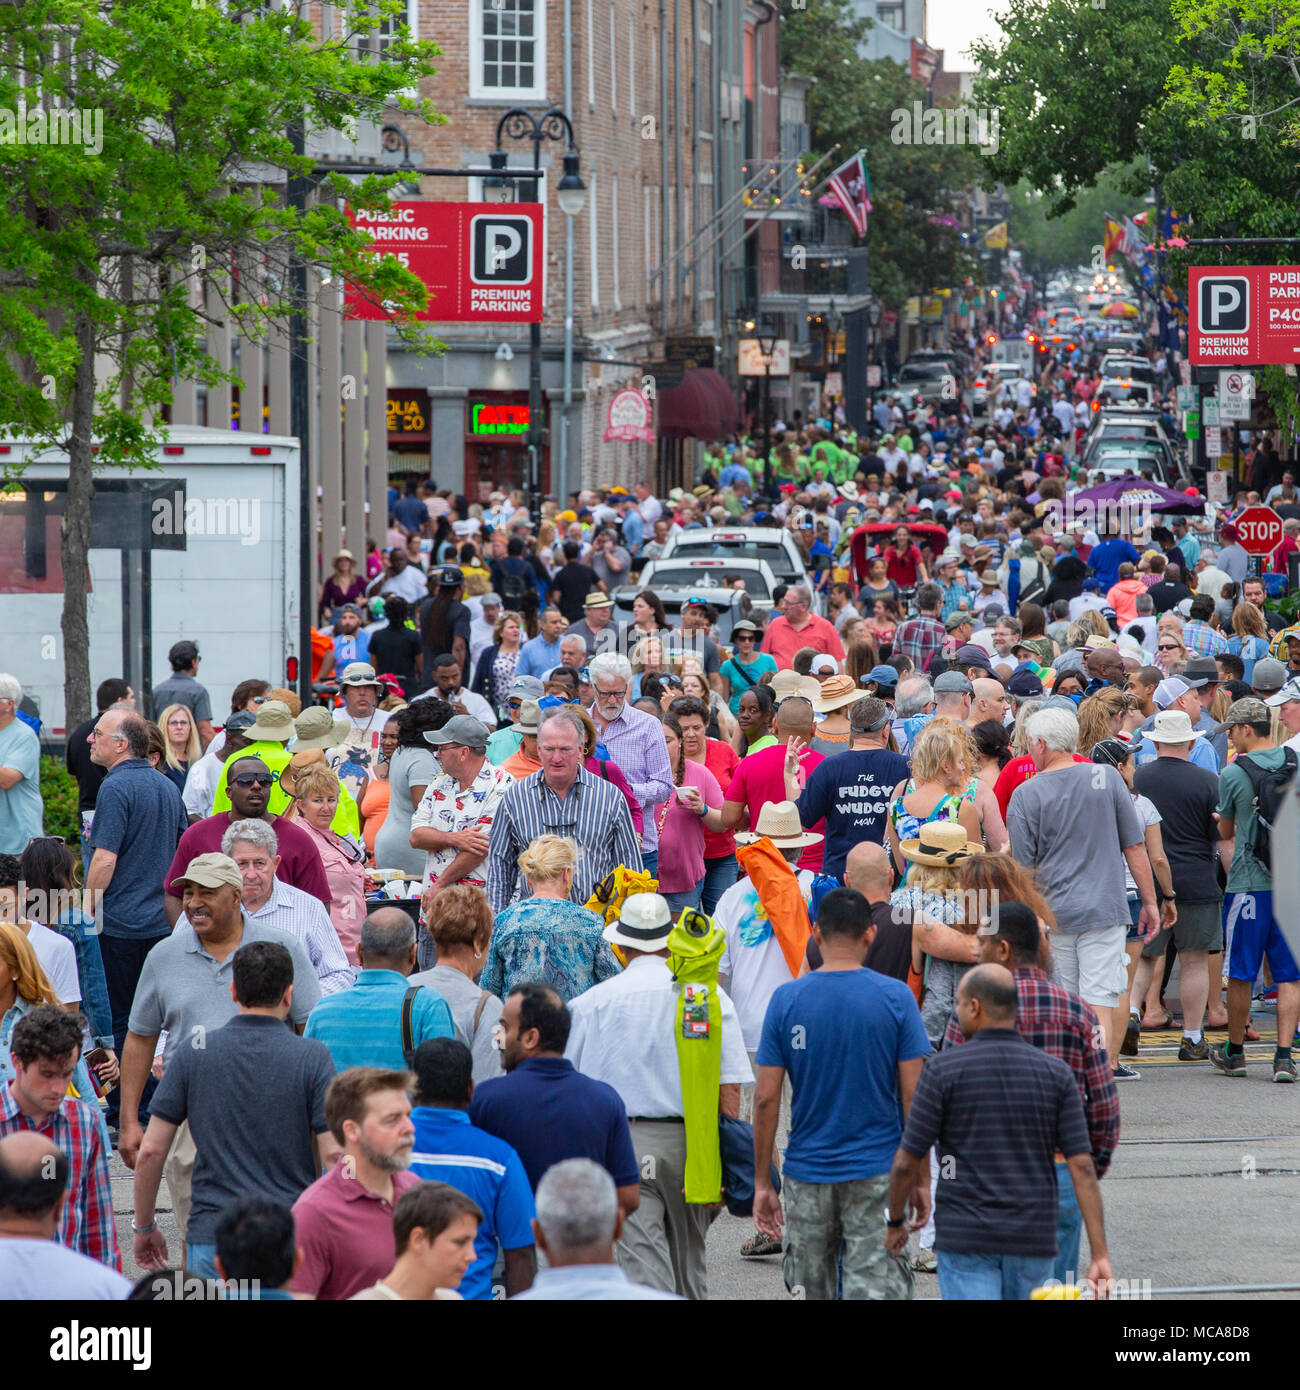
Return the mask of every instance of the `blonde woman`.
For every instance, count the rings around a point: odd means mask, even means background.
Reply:
[[[582,851],[573,839],[547,834],[536,838],[518,858],[518,866],[532,895],[512,905],[496,917],[479,984],[503,1001],[518,983],[540,982],[552,986],[566,1002],[620,971],[619,962],[603,938],[604,920],[597,914],[570,900],[576,863]]]
[[[898,872],[905,873],[907,862],[900,847],[904,840],[916,840],[922,828],[939,821],[959,821],[969,842],[981,841],[980,815],[976,805],[978,759],[965,726],[952,719],[938,717],[925,726],[912,744],[912,776],[895,787],[888,807],[889,843]]]
[[[162,770],[175,784],[183,793],[189,768],[203,755],[197,729],[190,708],[181,704],[172,704],[164,708],[157,722],[164,739],[164,762]]]
[[[1235,607],[1232,617],[1232,636],[1228,642],[1228,652],[1241,658],[1244,669],[1243,679],[1249,685],[1252,681],[1255,662],[1269,654],[1268,631],[1263,614],[1257,606],[1248,602],[1242,602]]]
[[[1158,635],[1154,664],[1168,676],[1181,669],[1188,659],[1188,653],[1180,634],[1172,628],[1162,628]]]
[[[1104,739],[1120,737],[1126,714],[1132,706],[1131,697],[1116,687],[1108,686],[1082,701],[1078,708],[1079,732],[1079,748],[1090,749]]]
[[[286,815],[310,836],[321,857],[331,895],[330,911],[331,919],[350,964],[358,965],[357,948],[362,923],[366,915],[364,887],[365,873],[365,849],[350,837],[340,836],[330,828],[339,803],[340,783],[333,769],[314,763],[295,774],[292,767],[286,767],[281,775],[281,788],[292,798]]]
[[[629,656],[633,676],[627,702],[633,703],[640,698],[643,680],[650,675],[671,674],[667,655],[663,642],[657,635],[643,638],[636,643]]]

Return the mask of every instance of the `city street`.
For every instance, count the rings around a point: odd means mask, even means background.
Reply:
[[[1244,1081],[1222,1078],[1206,1063],[1177,1063],[1177,1040],[1159,1033],[1138,1060],[1143,1079],[1120,1086],[1123,1121],[1120,1149],[1102,1185],[1112,1264],[1117,1279],[1149,1282],[1153,1298],[1161,1290],[1269,1284],[1289,1285],[1289,1291],[1248,1296],[1292,1299],[1300,1289],[1300,1248],[1294,1238],[1294,1208],[1300,1192],[1300,1090],[1271,1083],[1266,1063],[1272,1054],[1273,1019],[1269,1012],[1254,1018],[1264,1041],[1246,1048],[1253,1069]],[[724,1213],[712,1227],[707,1248],[710,1300],[780,1299],[785,1297],[779,1257],[746,1261],[737,1252],[753,1232],[752,1224]],[[130,1258],[131,1175],[115,1154],[113,1162],[115,1211],[126,1273],[135,1280],[141,1274]],[[176,1259],[175,1228],[165,1183],[159,1193],[158,1219]],[[938,1300],[937,1277],[920,1273],[915,1286],[918,1300]],[[1231,1299],[1242,1295],[1230,1292],[1166,1296]]]

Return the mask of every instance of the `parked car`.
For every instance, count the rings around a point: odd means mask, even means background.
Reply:
[[[745,558],[766,561],[778,583],[812,585],[799,547],[787,530],[775,527],[721,527],[681,530],[670,536],[659,558],[659,564],[669,560],[679,561],[703,556],[730,560]],[[818,599],[814,597],[814,608],[819,612]]]
[[[773,593],[779,581],[766,559],[757,559],[707,556],[689,556],[681,552],[674,558],[651,561],[643,567],[639,577],[639,587],[653,589],[657,593],[664,589],[695,588],[711,599],[714,591],[734,588],[736,579],[740,579],[755,608],[769,609],[773,607]]]

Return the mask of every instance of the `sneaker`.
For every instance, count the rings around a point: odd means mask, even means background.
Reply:
[[[1293,1083],[1297,1080],[1297,1064],[1291,1057],[1275,1057],[1273,1064],[1273,1073],[1272,1078],[1274,1082]]]
[[[911,1261],[911,1267],[915,1272],[933,1273],[937,1271],[937,1255],[933,1248],[918,1247]]]
[[[1209,1048],[1209,1060],[1218,1071],[1226,1076],[1233,1077],[1246,1077],[1246,1060],[1243,1052],[1229,1057],[1226,1052],[1226,1045]]]
[[[1181,1041],[1178,1056],[1179,1061],[1195,1061],[1208,1060],[1210,1056],[1210,1051],[1208,1043],[1203,1037],[1198,1041],[1194,1043],[1185,1034]]]
[[[762,1233],[758,1233],[742,1245],[740,1252],[742,1256],[752,1258],[762,1257],[781,1254],[783,1249],[782,1242]]]
[[[1141,1073],[1136,1069],[1121,1062],[1115,1066],[1113,1074],[1115,1081],[1128,1081],[1140,1079]]]
[[[1134,1057],[1138,1056],[1141,1027],[1141,1020],[1138,1014],[1130,1013],[1127,1028],[1119,1050],[1120,1056]]]

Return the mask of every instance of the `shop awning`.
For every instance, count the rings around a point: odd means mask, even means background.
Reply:
[[[739,417],[735,394],[723,376],[713,368],[691,368],[684,373],[679,385],[659,395],[658,435],[662,438],[695,438],[712,442],[720,441],[737,430]]]

